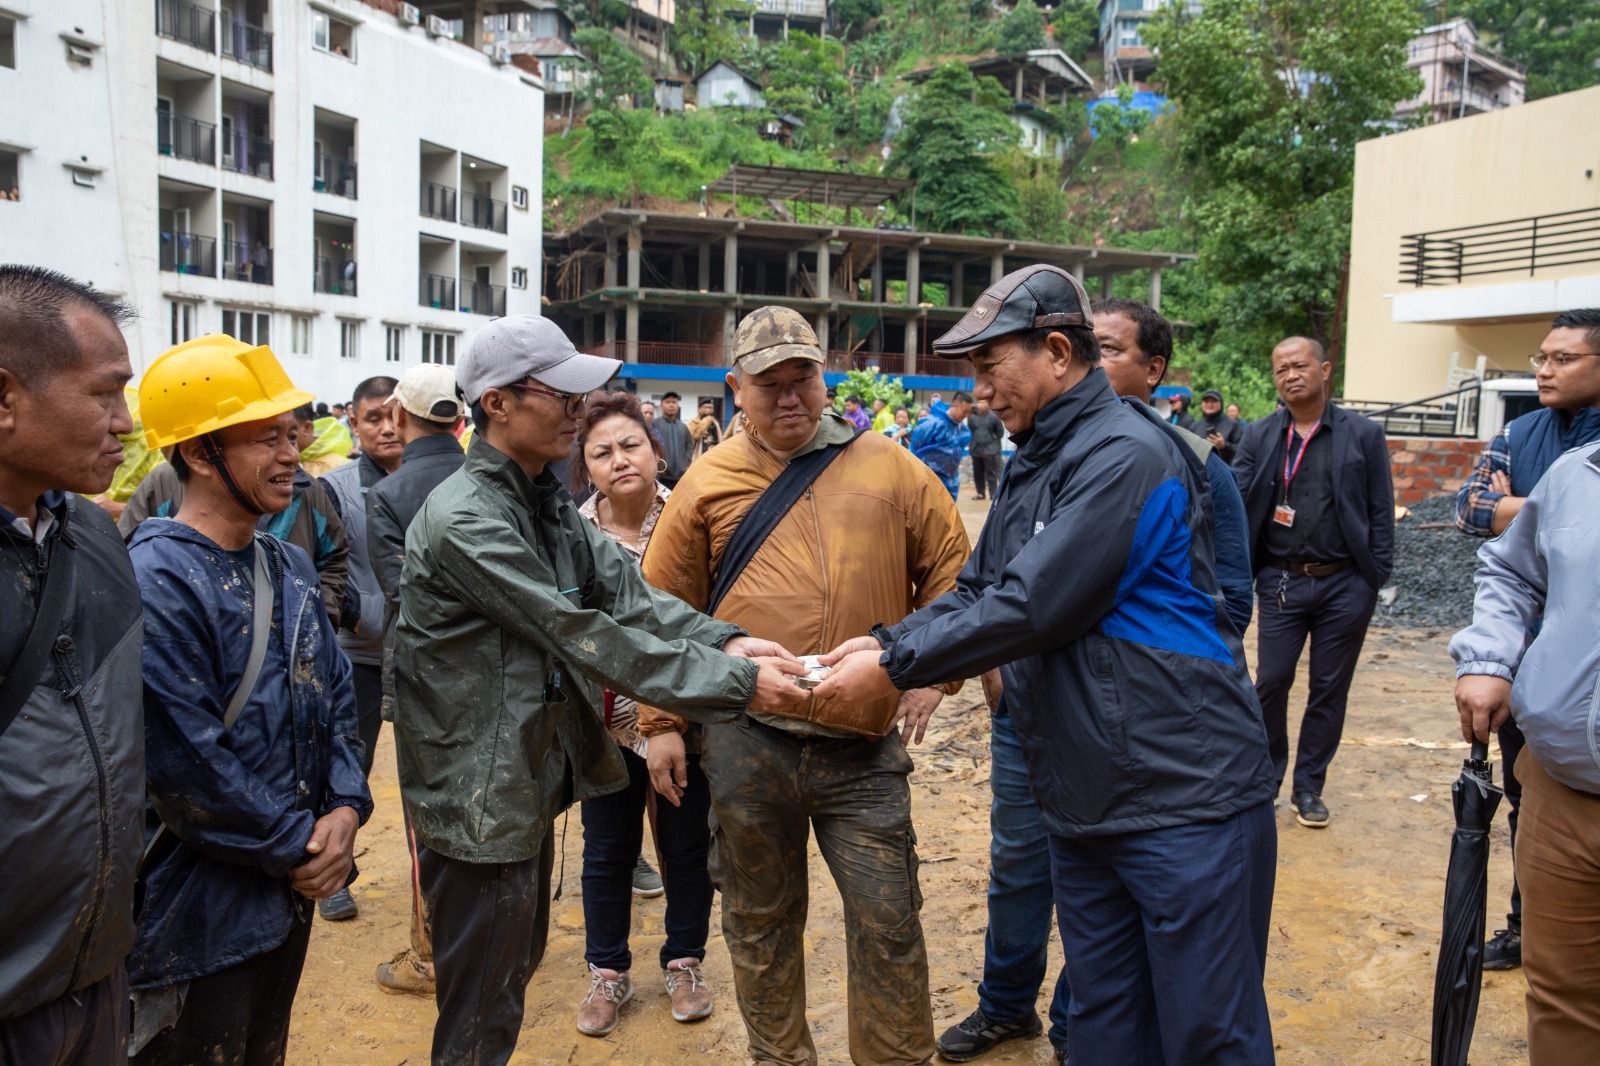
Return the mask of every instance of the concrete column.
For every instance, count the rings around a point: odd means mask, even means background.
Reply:
[[[1070,273],[1082,284],[1084,280],[1084,269],[1083,264],[1081,261],[1072,265]]]
[[[642,242],[642,235],[638,227],[630,227],[627,235],[626,254],[626,282],[629,289],[636,290],[640,287]]]
[[[603,337],[605,346],[604,350],[606,355],[614,358],[617,347],[617,327],[615,309],[608,307],[604,313],[604,328]]]
[[[609,289],[617,286],[617,242],[615,236],[607,234],[605,245],[605,258],[602,276],[603,287]]]
[[[1105,299],[1111,298],[1113,291],[1113,282],[1114,276],[1109,270],[1101,275],[1100,298]]]
[[[798,295],[799,256],[797,250],[790,249],[786,253],[785,259],[786,279],[784,289],[784,296]]]
[[[964,294],[965,284],[965,262],[958,262],[953,266],[951,281],[947,295],[947,305],[953,307],[965,306]]]
[[[730,306],[723,310],[722,345],[724,356],[723,362],[727,363],[727,358],[733,351],[737,325],[737,314],[734,308]]]
[[[697,281],[697,289],[702,292],[708,292],[710,288],[710,273],[711,241],[703,241],[698,244]]]
[[[582,316],[581,323],[581,342],[585,351],[594,345],[594,327],[593,316],[587,313]]]
[[[871,298],[874,303],[881,303],[885,301],[885,285],[882,259],[880,255],[874,262],[870,272]]]
[[[1159,312],[1161,304],[1161,267],[1152,267],[1150,273],[1148,303],[1153,310]]]
[[[992,254],[990,267],[991,279],[990,284],[996,283],[1005,276],[1005,270],[1004,253],[996,253]]]
[[[724,276],[723,291],[732,294],[738,292],[738,277],[737,254],[738,239],[736,234],[730,233],[724,238]]]
[[[918,351],[918,318],[914,316],[909,316],[906,321],[904,338],[905,374],[914,374],[917,370],[916,366]]]
[[[830,299],[831,283],[831,267],[829,242],[825,239],[817,245],[817,298],[825,300]]]
[[[920,246],[912,245],[908,250],[906,273],[907,287],[906,300],[907,306],[916,306],[920,300]]]
[[[825,354],[828,350],[830,341],[829,334],[830,316],[826,311],[817,313],[814,322],[814,329],[818,339],[819,346]]]
[[[637,299],[629,299],[625,306],[625,334],[624,361],[628,363],[638,363],[639,325],[639,307]]]

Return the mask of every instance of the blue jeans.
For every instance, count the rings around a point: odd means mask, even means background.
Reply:
[[[1008,714],[997,714],[992,718],[991,751],[991,872],[987,898],[988,926],[985,941],[984,976],[977,991],[984,1014],[999,1022],[1019,1021],[1033,1015],[1038,995],[1046,975],[1054,899],[1047,836],[1028,786],[1021,747]],[[1068,1045],[1068,1022],[1071,1000],[1065,966],[1057,978],[1050,1008],[1050,1040],[1059,1047]]]
[[[1275,1058],[1263,981],[1274,882],[1277,841],[1272,805],[1266,802],[1219,821],[1101,837],[1048,837],[1061,934],[1071,966],[1073,1066],[1187,1066],[1270,1066]]]

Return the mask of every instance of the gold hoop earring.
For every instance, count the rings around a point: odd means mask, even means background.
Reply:
[[[667,469],[667,464],[665,460],[658,458],[657,471],[657,475],[664,473]]]

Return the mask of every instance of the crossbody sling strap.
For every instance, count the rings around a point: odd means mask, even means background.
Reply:
[[[252,642],[243,675],[224,713],[222,721],[224,733],[230,729],[253,693],[260,675],[270,636],[270,627],[275,601],[275,585],[262,542],[262,536],[258,534],[255,539],[254,589],[255,595],[252,624]],[[141,867],[147,862],[159,842],[167,832],[163,823],[152,837],[142,856]]]
[[[799,499],[821,475],[863,432],[857,429],[850,441],[827,446],[791,460],[781,474],[768,486],[739,523],[721,555],[706,613],[714,616],[718,607],[767,538]]]
[[[38,683],[46,663],[57,641],[68,601],[72,596],[77,544],[64,528],[58,534],[50,565],[46,570],[39,591],[39,601],[32,627],[22,649],[0,683],[0,735],[4,734],[20,712]]]

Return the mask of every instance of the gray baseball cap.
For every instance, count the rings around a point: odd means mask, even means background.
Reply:
[[[1092,327],[1090,303],[1081,283],[1067,271],[1047,264],[1036,264],[1008,274],[984,291],[957,324],[931,344],[934,352],[940,355],[966,354],[999,337],[1011,333],[1047,327],[1081,326]]]
[[[524,314],[493,319],[469,338],[456,369],[456,381],[469,405],[477,402],[485,390],[509,385],[530,377],[555,390],[574,394],[593,391],[611,379],[622,365],[622,360],[579,353],[564,332],[552,321],[541,316]]]

